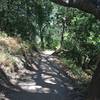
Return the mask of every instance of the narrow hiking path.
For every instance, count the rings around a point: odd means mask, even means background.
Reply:
[[[31,61],[31,69],[26,69],[24,68],[19,70],[19,74],[14,76],[16,76],[16,78],[11,78],[11,82],[16,86],[20,88],[16,89],[11,88],[4,91],[5,95],[5,99],[1,99],[4,100],[84,100],[80,97],[77,98],[77,95],[74,89],[74,85],[73,87],[71,76],[70,78],[62,69],[62,65],[61,65],[57,63],[58,59],[55,57],[48,54],[43,54],[45,53],[41,54],[36,58],[35,59]]]

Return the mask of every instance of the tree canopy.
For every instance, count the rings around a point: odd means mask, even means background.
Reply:
[[[97,20],[98,19],[100,20],[100,0],[0,0],[0,35],[3,35],[4,33],[8,36],[21,38],[22,40],[30,46],[32,50],[36,47],[40,49],[40,50],[51,49],[49,50],[54,50],[56,55],[61,58],[65,60],[67,62],[68,66],[72,66],[73,70],[78,72],[79,78],[81,74],[80,70],[76,70],[79,68],[85,72],[87,68],[88,69],[93,73],[97,66],[100,66],[97,62],[99,61],[100,63],[100,21]],[[6,49],[7,54],[12,55],[14,54],[12,52],[11,54],[11,49]],[[95,73],[98,73],[99,73],[98,68],[100,68],[100,67],[98,67]],[[1,42],[0,47],[3,46],[2,41]],[[96,75],[99,76],[100,78],[99,74]],[[96,83],[98,83],[97,80]]]

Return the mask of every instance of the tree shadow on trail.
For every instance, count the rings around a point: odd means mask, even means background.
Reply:
[[[52,57],[39,56],[39,59],[32,59],[32,58],[30,59],[31,63],[31,66],[29,70],[30,71],[33,73],[26,73],[25,77],[26,79],[29,75],[30,79],[29,81],[29,77],[25,82],[22,80],[20,81],[19,79],[16,85],[17,87],[20,82],[21,82],[25,83],[22,87],[25,87],[25,89],[23,88],[16,90],[12,89],[6,89],[6,91],[4,93],[6,98],[9,98],[9,100],[74,100],[75,94],[76,96],[73,85],[72,83],[74,79],[73,79],[62,70],[61,69],[60,65],[56,64],[56,63]],[[80,100],[82,100],[81,98]],[[50,60],[51,59],[53,60]]]
[[[9,98],[9,100],[67,100],[62,98],[63,97],[58,96],[58,94],[48,93],[33,93],[25,91],[16,91],[12,90],[8,90],[5,92],[6,96],[5,94],[6,98]],[[69,100],[71,99],[66,99]]]

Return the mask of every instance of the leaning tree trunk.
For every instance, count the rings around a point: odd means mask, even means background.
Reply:
[[[88,95],[88,100],[100,100],[100,60],[99,63],[98,62],[97,67],[92,78],[92,80],[90,84]]]
[[[85,11],[85,12],[93,14],[95,17],[96,15],[96,19],[97,17],[100,21],[100,1],[98,0],[94,0],[96,2],[92,2],[94,1],[92,0],[49,0],[57,4],[67,7],[71,7],[76,8],[80,10]]]

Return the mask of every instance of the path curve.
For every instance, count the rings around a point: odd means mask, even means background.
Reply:
[[[45,54],[41,54],[38,58],[33,60],[32,63],[33,70],[29,70],[31,71],[25,69],[24,68],[22,77],[19,78],[16,83],[16,86],[20,87],[20,90],[12,90],[10,89],[5,92],[5,97],[9,99],[4,99],[6,100],[76,100],[74,99],[73,99],[73,95],[72,95],[74,88],[71,83],[71,79],[70,78],[66,73],[61,70],[62,65],[57,64],[58,59],[53,56],[52,56]]]

